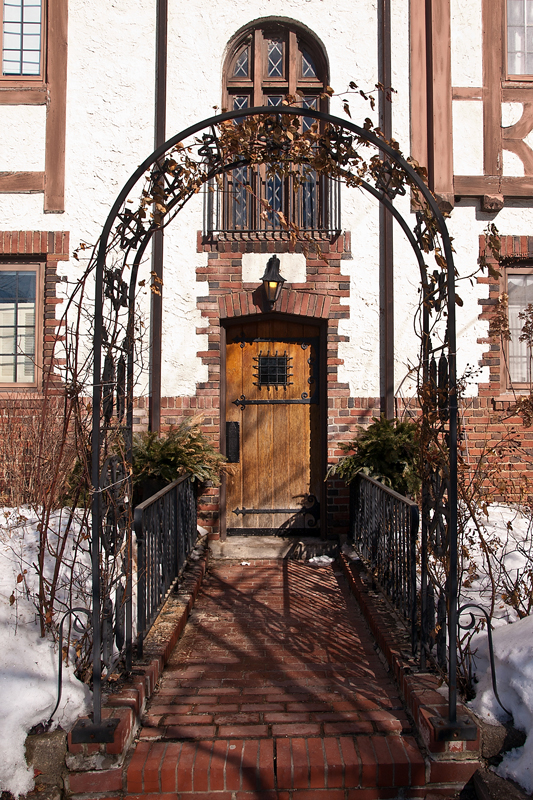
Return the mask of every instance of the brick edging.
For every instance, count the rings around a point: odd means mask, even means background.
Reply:
[[[341,554],[341,562],[345,576],[378,645],[386,660],[398,686],[405,704],[413,719],[420,738],[429,757],[427,763],[427,784],[442,782],[441,776],[446,775],[444,780],[464,784],[479,767],[481,740],[479,725],[476,741],[459,740],[450,742],[437,741],[434,727],[431,721],[433,717],[445,719],[448,714],[448,704],[438,689],[441,683],[438,676],[427,672],[413,673],[413,663],[402,651],[402,644],[399,640],[397,621],[392,614],[380,609],[372,597],[362,578],[364,567],[361,562],[351,563],[345,555]],[[466,716],[475,724],[464,705],[458,703],[458,717]]]
[[[132,677],[120,691],[105,698],[102,709],[102,718],[118,717],[120,721],[111,744],[72,744],[70,732],[68,736],[66,763],[68,772],[65,782],[66,795],[106,794],[123,791],[123,765],[126,755],[141,724],[141,717],[147,701],[151,696],[181,634],[194,604],[206,572],[209,553],[207,547],[202,558],[188,568],[179,587],[179,594],[174,598],[170,597],[158,617],[157,630],[157,641],[153,633],[155,625],[148,635],[144,647],[146,664],[134,665]]]

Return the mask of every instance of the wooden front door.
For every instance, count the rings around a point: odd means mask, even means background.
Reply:
[[[229,327],[226,336],[226,454],[232,465],[226,480],[226,528],[228,534],[250,533],[269,534],[280,532],[316,534],[320,532],[320,498],[323,478],[320,473],[319,352],[319,328],[315,325],[262,319]]]

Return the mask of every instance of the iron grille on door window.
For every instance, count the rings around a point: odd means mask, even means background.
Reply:
[[[279,231],[283,229],[283,221],[294,224],[301,229],[337,233],[340,229],[340,184],[302,165],[298,178],[269,174],[265,166],[253,168],[243,165],[223,177],[220,185],[214,182],[206,188],[204,208],[204,233]],[[297,97],[302,107],[324,111],[329,109],[324,91],[328,84],[325,54],[310,33],[289,25],[271,23],[250,28],[239,35],[230,49],[224,72],[224,108],[239,110],[256,106],[280,107],[286,95]],[[308,130],[315,121],[312,117],[302,117],[302,130]]]

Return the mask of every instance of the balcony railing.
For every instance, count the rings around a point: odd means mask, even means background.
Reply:
[[[217,234],[279,233],[287,229],[287,224],[295,225],[298,229],[332,235],[340,233],[340,182],[310,170],[298,176],[283,177],[276,175],[269,177],[263,168],[255,169],[243,165],[220,177],[220,183],[213,181],[207,184],[204,195],[204,218],[203,231],[205,236]]]

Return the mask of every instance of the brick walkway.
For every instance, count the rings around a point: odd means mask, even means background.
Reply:
[[[287,561],[256,561],[247,566],[216,562],[212,564],[185,630],[165,670],[159,690],[153,696],[126,776],[129,795],[190,799],[247,800],[254,798],[289,800],[372,800],[376,798],[425,797],[424,761],[413,737],[400,698],[373,648],[373,640],[339,570]]]

